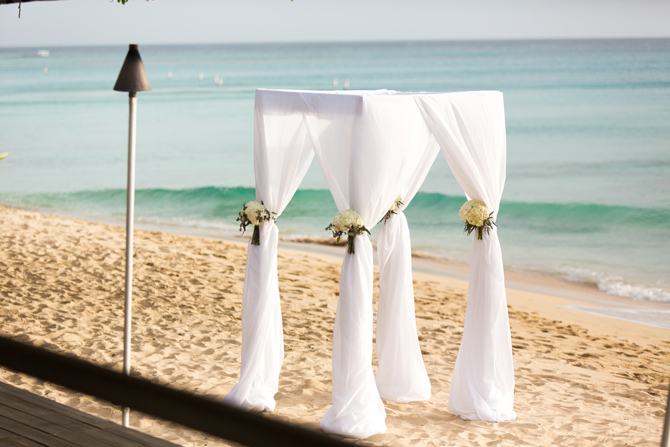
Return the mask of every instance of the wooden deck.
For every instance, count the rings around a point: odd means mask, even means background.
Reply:
[[[0,382],[0,446],[46,447],[118,447],[122,446],[145,447],[175,447],[176,445],[99,418]]]

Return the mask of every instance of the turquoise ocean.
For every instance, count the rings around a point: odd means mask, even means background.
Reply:
[[[508,144],[507,180],[498,220],[504,261],[508,269],[590,283],[608,293],[635,299],[670,302],[670,39],[636,40],[352,43],[155,46],[139,46],[153,90],[139,94],[136,215],[138,223],[173,231],[228,236],[237,233],[236,215],[244,202],[254,199],[253,154],[253,110],[255,88],[341,89],[347,79],[349,88],[444,92],[499,89],[505,97]],[[10,152],[0,163],[0,205],[124,224],[127,153],[127,95],[112,90],[128,47],[0,48],[0,153]],[[465,198],[440,154],[420,192],[406,210],[415,251],[466,263],[469,259],[472,238],[465,235],[457,212]],[[284,238],[327,237],[325,229],[337,210],[315,161],[300,189],[277,223]]]

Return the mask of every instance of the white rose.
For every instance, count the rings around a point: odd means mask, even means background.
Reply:
[[[400,194],[395,200],[393,204],[389,209],[389,211],[393,211],[397,210],[400,205],[401,201],[402,203],[402,198]]]
[[[459,211],[459,216],[463,222],[467,222],[467,216],[472,206],[471,200],[463,204]]]
[[[335,232],[347,232],[355,228],[362,227],[363,223],[362,219],[356,211],[352,209],[349,209],[344,211],[338,212],[334,218],[332,223],[332,227]]]
[[[262,221],[262,217],[266,215],[267,210],[261,202],[255,201],[251,201],[246,204],[243,209],[242,212],[250,222],[254,225],[259,225],[259,215]]]
[[[464,204],[459,211],[459,216],[463,221],[475,226],[482,226],[490,214],[490,210],[484,202],[474,199]]]

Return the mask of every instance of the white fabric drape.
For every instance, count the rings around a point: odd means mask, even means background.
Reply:
[[[420,186],[436,154],[430,143],[431,134],[445,155],[452,171],[468,197],[483,200],[497,215],[505,178],[505,128],[502,95],[496,91],[443,94],[403,94],[383,90],[367,92],[321,92],[258,90],[256,98],[255,149],[257,199],[279,215],[293,195],[307,169],[314,152],[339,210],[356,209],[369,229],[379,221],[400,193],[407,205]],[[355,237],[355,255],[345,255],[333,340],[333,404],[321,421],[321,427],[328,432],[361,439],[385,431],[385,412],[379,394],[390,400],[408,401],[427,397],[430,391],[415,331],[409,233],[403,213],[389,219],[380,236],[380,306],[378,314],[378,347],[379,367],[376,383],[372,370],[372,249],[367,234]],[[495,228],[482,242],[474,238],[470,283],[464,333],[452,380],[449,409],[465,419],[500,421],[514,418],[513,403],[514,380],[501,251]],[[260,247],[249,247],[243,302],[243,339],[241,379],[225,400],[250,409],[272,411],[283,354],[281,320],[276,273],[277,226],[270,224],[262,226]]]
[[[415,132],[402,132],[406,140],[400,142],[410,154],[405,163],[404,170],[412,175],[404,177],[404,182],[398,191],[403,203],[396,215],[392,215],[384,224],[377,240],[377,249],[379,268],[379,300],[377,317],[376,344],[378,367],[375,379],[381,398],[388,401],[405,402],[428,400],[431,395],[431,386],[423,361],[416,327],[412,272],[410,231],[403,210],[407,207],[421,186],[439,152],[439,148],[427,127],[418,109],[409,104],[404,112],[406,125]]]
[[[514,419],[513,403],[514,379],[511,340],[506,302],[502,256],[496,227],[489,235],[485,234],[480,242],[474,234],[468,297],[463,336],[451,382],[449,406],[451,412],[469,420],[500,421]],[[505,180],[506,144],[503,98],[500,92],[470,92],[442,95],[422,95],[414,97],[428,125],[441,148],[456,179],[469,199],[478,199],[486,203],[497,217]]]
[[[379,300],[377,318],[376,346],[378,362],[378,368],[375,380],[380,396],[385,400],[399,402],[408,402],[426,400],[431,397],[431,386],[423,361],[416,328],[414,298],[411,265],[411,247],[409,230],[405,216],[402,212],[392,216],[384,224],[377,241],[377,250],[380,273],[379,280]]]
[[[261,226],[259,247],[249,244],[243,293],[242,316],[242,345],[240,378],[237,384],[224,398],[224,402],[254,411],[273,411],[275,407],[274,397],[278,389],[278,378],[284,356],[283,337],[277,270],[278,227],[272,222]],[[306,139],[306,130],[302,113],[293,106],[289,98],[282,98],[278,102],[276,96],[271,94],[261,95],[257,94],[254,132],[254,158],[256,189],[256,199],[263,202],[266,208],[279,217],[294,194],[308,169],[314,154]]]
[[[396,197],[400,188],[413,173],[404,168],[411,156],[405,141],[412,140],[415,133],[426,133],[425,126],[416,128],[407,123],[408,115],[405,111],[410,110],[421,121],[411,98],[393,98],[386,93],[374,92],[360,96],[304,95],[308,129],[317,158],[339,210],[354,209],[360,214],[367,228],[372,228],[384,215]],[[355,254],[345,256],[342,268],[339,299],[333,338],[333,403],[320,422],[324,431],[352,437],[363,438],[385,431],[385,412],[375,383],[371,364],[372,350],[372,247],[366,234],[355,238]]]

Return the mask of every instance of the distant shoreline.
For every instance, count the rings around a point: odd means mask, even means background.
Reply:
[[[180,43],[147,43],[141,46],[146,47],[177,47],[200,46],[222,46],[234,48],[255,47],[274,47],[288,45],[308,47],[312,46],[381,45],[432,44],[475,44],[516,43],[527,42],[531,43],[556,42],[605,42],[610,41],[614,42],[631,41],[655,41],[670,40],[670,37],[593,37],[591,38],[530,38],[482,39],[459,39],[437,40],[432,39],[420,40],[387,40],[313,41],[308,42],[294,41],[269,41],[247,42],[202,42]],[[9,49],[22,49],[87,48],[122,48],[127,51],[127,44],[96,44],[94,45],[40,45],[18,46],[0,46],[0,50]]]
[[[609,309],[607,316],[602,311],[599,315],[617,319],[617,311],[628,311],[627,318],[622,320],[632,322],[662,329],[670,329],[670,303],[642,300],[612,295],[598,289],[595,284],[575,282],[556,277],[505,269],[506,288],[526,292],[552,296],[575,301],[573,310],[593,314],[591,307]],[[413,253],[413,271],[419,273],[440,276],[461,281],[468,281],[470,268],[469,264],[455,261],[424,253]],[[140,223],[136,222],[134,227],[139,230],[151,231],[182,236],[200,237],[208,239],[221,240],[245,245],[249,237],[228,233],[224,234],[218,229],[210,229]],[[300,238],[296,241],[291,237],[280,237],[279,247],[295,251],[323,255],[340,261],[344,255],[343,243],[339,246],[327,242],[328,238]],[[114,219],[103,219],[89,220],[62,213],[64,217],[125,227],[125,222]],[[663,315],[659,326],[658,311]],[[376,250],[374,250],[374,261],[377,266]],[[42,211],[37,211],[41,214],[50,215]]]

